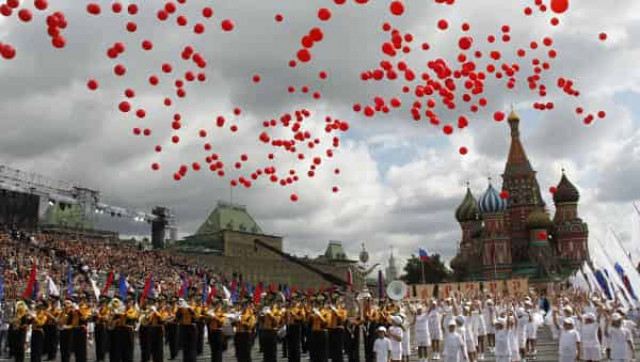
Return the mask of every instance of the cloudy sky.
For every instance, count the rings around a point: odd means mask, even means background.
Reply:
[[[68,44],[64,50],[53,49],[46,33],[45,13],[36,13],[31,24],[0,16],[0,41],[15,45],[18,57],[10,61],[0,59],[0,163],[100,190],[105,203],[144,210],[160,204],[174,209],[182,236],[193,232],[220,199],[245,204],[265,231],[285,237],[285,248],[297,254],[320,254],[329,240],[342,240],[349,255],[356,256],[363,242],[376,262],[387,258],[391,247],[403,258],[423,247],[450,259],[456,252],[460,231],[452,213],[464,196],[466,179],[477,197],[487,188],[487,176],[499,181],[510,142],[507,124],[493,122],[493,112],[513,106],[521,116],[524,145],[544,191],[559,182],[562,166],[581,192],[580,214],[589,224],[592,241],[604,240],[609,224],[628,242],[631,236],[632,200],[640,200],[640,107],[637,102],[640,91],[640,2],[633,0],[574,0],[558,27],[549,26],[550,12],[525,18],[523,8],[534,1],[460,0],[453,6],[438,5],[431,1],[406,0],[404,17],[391,16],[388,1],[373,0],[363,7],[350,0],[340,7],[328,0],[244,0],[205,2],[215,10],[211,20],[200,16],[204,2],[191,0],[177,11],[190,19],[188,27],[177,27],[174,14],[165,24],[154,19],[160,2],[143,2],[136,17],[110,13],[110,2],[102,1],[102,16],[88,16],[82,3],[52,0],[49,9],[64,11],[69,25],[63,32]],[[554,111],[533,111],[532,106],[538,99],[528,90],[525,72],[520,73],[515,91],[505,91],[504,82],[488,81],[484,90],[490,106],[473,115],[466,109],[442,114],[443,123],[454,123],[461,112],[470,119],[471,126],[448,137],[427,121],[413,122],[408,105],[413,99],[402,96],[404,108],[369,119],[351,110],[353,103],[372,104],[372,96],[399,96],[402,82],[361,82],[360,72],[376,68],[382,58],[380,46],[390,36],[381,30],[383,21],[414,35],[413,51],[404,58],[419,75],[427,61],[442,57],[455,64],[461,23],[469,22],[476,49],[488,52],[487,34],[500,34],[501,25],[511,25],[511,43],[491,47],[503,51],[508,62],[515,62],[514,50],[551,35],[559,56],[544,79],[548,89],[547,101],[555,102]],[[332,141],[323,131],[325,115],[350,122],[333,159],[325,159],[315,178],[306,178],[307,165],[284,156],[275,159],[280,170],[297,169],[302,181],[285,189],[261,180],[248,189],[236,188],[231,196],[228,178],[221,179],[208,172],[191,172],[179,183],[172,176],[179,166],[204,158],[198,130],[204,127],[211,135],[207,138],[230,166],[243,154],[250,155],[246,168],[265,167],[270,149],[257,141],[262,122],[305,107],[313,114],[304,124],[326,144]],[[207,58],[207,82],[187,84],[188,95],[169,109],[162,106],[162,99],[173,91],[171,78],[163,78],[159,87],[151,88],[145,80],[165,62],[174,64],[174,76],[196,67],[180,61],[180,51],[187,45],[192,45]],[[316,25],[324,30],[324,40],[313,47],[313,61],[292,69],[287,65],[300,47],[300,38]],[[143,120],[119,112],[117,106],[128,87],[136,90],[135,107],[144,107],[148,115]],[[578,99],[561,94],[554,84],[559,76],[573,79],[581,93]],[[579,105],[591,113],[606,109],[607,117],[586,127],[573,110]],[[171,117],[177,109],[183,114],[180,144],[172,145]],[[313,100],[309,94],[287,94],[288,85],[322,91],[322,100]],[[214,127],[218,114],[241,127],[235,134]],[[105,57],[107,49],[121,40],[128,50],[115,61]],[[332,20],[321,24],[315,15],[320,7],[332,9]],[[228,17],[237,24],[233,32],[221,32],[220,22]],[[152,137],[133,136],[132,127],[153,128]],[[154,41],[154,51],[144,54],[139,45],[143,38]],[[128,67],[125,77],[114,77],[112,69],[117,62]],[[195,22],[203,22],[208,30],[201,36],[190,31]],[[86,82],[93,77],[101,83],[98,92],[88,92]],[[438,19],[449,19],[450,31],[437,31]],[[124,30],[127,21],[135,21],[139,28],[133,35]],[[432,49],[423,53],[419,44],[428,41]],[[161,171],[150,171],[151,162],[160,162]],[[293,191],[301,198],[296,204],[288,200]],[[241,117],[232,116],[233,107],[243,108]],[[330,74],[327,80],[318,80],[319,70]],[[457,152],[462,145],[470,150],[465,157]],[[608,34],[606,43],[597,39],[601,31]],[[154,153],[156,143],[164,146],[162,154]],[[284,22],[273,21],[277,13],[284,15]],[[261,83],[252,82],[253,74],[261,75]],[[334,185],[341,189],[336,195],[330,191]],[[335,167],[342,169],[339,176],[332,174]],[[549,193],[544,193],[548,205],[552,205]]]

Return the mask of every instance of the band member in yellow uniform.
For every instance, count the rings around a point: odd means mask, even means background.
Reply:
[[[48,318],[46,308],[48,307],[43,303],[38,305],[36,314],[32,322],[31,349],[31,362],[38,362],[42,361],[42,357],[44,353],[44,328],[47,322]]]
[[[256,317],[252,305],[252,299],[246,299],[243,303],[244,309],[238,319],[234,323],[236,330],[234,339],[235,351],[238,362],[251,362],[251,353],[253,337],[256,324]]]
[[[363,323],[364,339],[365,362],[373,362],[375,359],[375,354],[373,350],[373,346],[377,337],[376,332],[379,326],[379,320],[382,318],[380,312],[377,308],[370,296],[364,298],[363,303],[364,309],[362,313],[364,319]]]
[[[310,349],[309,347],[310,357],[312,362],[326,362],[327,358],[327,332],[326,328],[331,318],[331,313],[332,312],[322,307],[326,298],[324,294],[321,293],[316,296],[316,301],[315,306],[308,316],[310,325]]]
[[[204,350],[204,339],[205,317],[206,309],[203,303],[196,303],[194,306],[195,316],[196,314],[195,323],[197,335],[196,344],[196,350],[197,356],[202,355]]]
[[[107,328],[110,316],[110,312],[108,306],[108,299],[104,297],[101,297],[100,304],[94,315],[94,333],[96,357],[97,362],[101,362],[105,360],[105,356],[108,350],[108,332]]]
[[[147,298],[148,303],[143,314],[140,319],[140,327],[139,336],[141,347],[141,358],[143,362],[147,362],[150,358],[154,362],[159,362],[163,360],[164,330],[164,325],[168,315],[167,311],[154,305],[153,306],[154,298]],[[142,351],[142,347],[143,343],[145,351],[143,355]],[[144,334],[142,332],[144,326]]]
[[[177,356],[179,351],[178,326],[176,316],[178,309],[177,303],[178,299],[174,297],[171,301],[170,305],[166,306],[166,310],[169,314],[169,317],[166,322],[166,327],[167,340],[169,347],[170,360],[174,360]]]
[[[261,332],[263,339],[263,344],[264,362],[275,362],[277,359],[277,330],[279,329],[281,322],[281,317],[276,305],[271,307],[267,306],[262,310],[261,317],[263,320]]]
[[[69,362],[72,352],[76,361],[83,362],[87,360],[87,348],[86,329],[89,316],[76,304],[77,296],[73,296],[71,300],[65,301],[65,309],[61,321],[60,341],[61,359],[62,362]]]
[[[55,360],[58,348],[58,328],[59,318],[61,317],[62,311],[57,305],[57,299],[53,298],[48,301],[48,306],[46,311],[47,315],[47,320],[44,327],[44,351],[46,354],[49,361]]]
[[[226,315],[220,304],[220,300],[214,300],[214,306],[205,317],[205,319],[208,329],[208,340],[211,352],[211,362],[222,362],[223,348],[223,340],[222,327],[226,321]]]
[[[66,299],[63,304],[63,308],[60,319],[60,330],[59,334],[60,352],[62,362],[68,362],[71,356],[72,336],[71,316],[72,316],[74,307],[71,299]]]
[[[287,311],[288,315],[288,328],[287,332],[288,344],[288,362],[300,362],[300,356],[301,352],[300,347],[303,325],[306,320],[306,311],[300,300],[295,300],[301,296],[297,293],[292,294],[293,304],[291,308]]]
[[[196,344],[197,334],[195,323],[196,314],[193,308],[184,300],[180,298],[176,318],[178,325],[178,334],[184,362],[196,362]]]
[[[112,299],[108,305],[109,311],[109,321],[107,325],[109,344],[109,358],[110,362],[121,362],[121,355],[122,349],[119,345],[120,341],[120,333],[119,328],[121,324],[124,324],[124,320],[123,316],[125,312],[125,308],[121,300],[117,297]]]
[[[153,302],[153,298],[147,298],[145,303],[141,306],[142,308],[139,319],[138,339],[140,348],[140,356],[141,362],[148,362],[150,358],[150,337],[148,333],[148,317],[151,312],[151,303]]]
[[[329,305],[327,306],[331,316],[328,324],[329,334],[330,357],[332,362],[343,362],[344,332],[344,326],[348,317],[347,312],[341,300],[339,298],[336,302],[337,306]]]
[[[25,301],[17,301],[16,306],[15,317],[11,323],[12,333],[12,349],[14,356],[16,362],[20,362],[24,361],[25,355],[25,347],[26,333],[29,325],[32,319],[27,305]]]

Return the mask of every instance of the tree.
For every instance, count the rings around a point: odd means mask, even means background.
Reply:
[[[421,268],[424,267],[425,283],[439,283],[450,277],[451,272],[444,264],[441,260],[439,254],[435,254],[430,256],[427,260],[423,262],[413,254],[408,260],[404,268],[404,273],[401,277],[402,280],[409,284],[422,284],[422,273]]]

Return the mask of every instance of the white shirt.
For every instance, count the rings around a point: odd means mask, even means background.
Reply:
[[[373,348],[374,353],[375,351],[376,358],[376,362],[387,362],[389,358],[389,352],[391,348],[391,343],[389,339],[385,337],[381,338],[377,338],[374,343]]]
[[[424,313],[420,314],[415,316],[415,324],[414,328],[416,336],[422,336],[426,335],[427,337],[425,338],[429,338],[429,317]]]
[[[495,355],[498,357],[511,357],[511,338],[509,332],[506,328],[500,330],[496,330],[495,335]]]
[[[456,330],[452,333],[448,333],[444,340],[444,345],[443,356],[445,362],[458,362],[463,360],[467,360],[467,353],[466,346],[464,342],[463,338]]]
[[[570,330],[563,330],[560,332],[559,343],[559,353],[561,361],[570,360],[575,360],[577,356],[577,343],[581,341],[580,336],[575,328]]]
[[[402,355],[402,341],[404,334],[402,328],[398,326],[391,326],[388,331],[390,343],[391,343],[391,353],[392,359],[396,359],[398,360],[401,358],[393,358]],[[392,337],[392,335],[398,336],[402,340],[398,341]]]
[[[599,347],[600,343],[598,337],[599,325],[594,322],[589,324],[583,323],[580,330],[581,344],[587,347]]]
[[[618,328],[610,327],[609,330],[608,347],[610,348],[611,358],[613,360],[630,360],[632,355],[628,343],[629,342],[633,343],[633,338],[631,333],[628,329],[624,328]]]

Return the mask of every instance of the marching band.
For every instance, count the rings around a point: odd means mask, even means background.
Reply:
[[[74,295],[64,300],[43,302],[17,301],[9,329],[10,355],[17,361],[24,361],[28,349],[32,361],[55,360],[59,351],[61,361],[87,361],[88,348],[95,348],[96,361],[125,362],[133,361],[136,336],[139,344],[139,357],[142,362],[165,360],[164,347],[169,346],[169,360],[176,359],[180,353],[184,362],[194,361],[204,352],[203,343],[208,343],[212,362],[221,362],[232,340],[237,362],[251,362],[256,342],[265,362],[278,361],[278,345],[289,362],[299,362],[306,352],[311,362],[360,362],[360,342],[364,344],[364,361],[408,361],[414,348],[419,362],[442,359],[446,361],[483,361],[487,352],[491,352],[497,361],[515,361],[536,360],[537,329],[545,324],[559,341],[558,354],[561,361],[600,361],[607,357],[622,361],[631,361],[635,356],[632,332],[637,329],[633,319],[638,317],[638,310],[631,310],[632,316],[615,304],[602,298],[557,298],[546,311],[542,304],[529,298],[479,296],[475,298],[454,297],[441,300],[417,301],[383,299],[378,301],[368,296],[358,299],[355,307],[347,307],[345,297],[338,291],[309,295],[294,292],[288,300],[279,292],[266,292],[258,306],[249,295],[232,303],[217,296],[208,304],[193,300],[157,298],[148,298],[139,305],[132,296],[126,300],[103,298],[94,304],[87,295]]]

